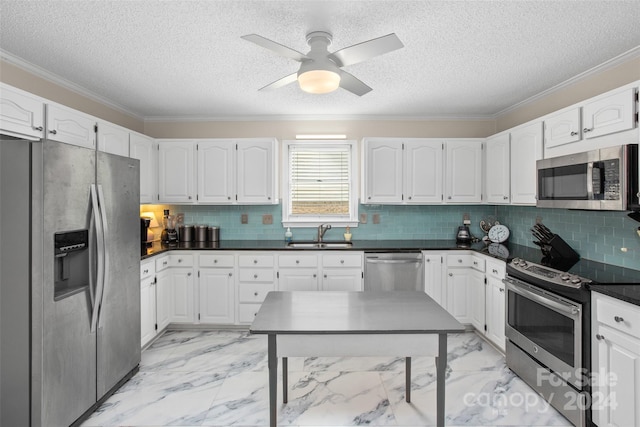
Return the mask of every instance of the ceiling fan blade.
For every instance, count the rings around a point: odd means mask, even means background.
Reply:
[[[362,62],[366,60],[404,47],[402,43],[395,33],[391,34],[350,46],[334,52],[327,57],[333,60],[340,67],[347,66]]]
[[[348,72],[341,70],[341,74],[340,87],[346,90],[351,92],[356,95],[361,96],[371,91],[373,89],[367,85]]]
[[[241,36],[241,38],[254,43],[262,47],[270,50],[281,56],[292,59],[299,62],[310,58],[306,55],[288,47],[273,41],[265,38],[256,34],[248,34],[250,35]]]
[[[259,89],[260,90],[269,90],[276,89],[280,88],[297,81],[297,72],[286,76],[267,85]]]

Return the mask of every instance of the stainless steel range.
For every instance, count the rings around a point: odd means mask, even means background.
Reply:
[[[515,258],[507,266],[507,276],[504,281],[507,288],[506,357],[508,366],[570,421],[580,427],[590,425],[591,413],[589,408],[591,400],[590,387],[590,295],[585,286],[590,280],[553,268]]]

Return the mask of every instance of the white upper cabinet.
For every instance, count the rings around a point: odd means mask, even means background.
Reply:
[[[158,150],[159,154],[158,159],[159,166],[158,170],[159,180],[159,202],[164,203],[192,203],[196,201],[195,182],[195,144],[193,140],[163,140],[158,145]]]
[[[486,144],[485,178],[486,188],[486,202],[493,204],[510,204],[510,136],[507,132],[487,139]]]
[[[13,136],[40,139],[44,137],[44,101],[43,99],[31,94],[4,84],[0,84],[0,133]]]
[[[157,156],[158,152],[156,146],[155,139],[143,135],[132,132],[130,135],[130,157],[140,160],[140,203],[152,203],[156,202],[158,198],[157,181]]]
[[[236,167],[237,173],[237,202],[240,204],[278,204],[278,197],[276,191],[277,185],[275,169],[276,149],[276,140],[272,138],[264,139],[246,139],[236,140],[237,148],[237,163]]]
[[[575,142],[581,140],[582,136],[581,127],[581,108],[575,107],[544,119],[544,146],[545,150],[562,145]]]
[[[365,198],[364,203],[376,203],[399,204],[403,202],[403,149],[401,141],[391,139],[387,140],[372,140],[364,141],[365,147]]]
[[[197,181],[198,192],[197,201],[203,203],[222,203],[226,204],[231,203],[235,198],[235,172],[234,168],[235,160],[235,142],[230,140],[204,140],[197,142],[198,182]]]
[[[591,101],[585,103],[583,108],[584,114],[584,125],[583,130],[585,138],[592,138],[616,132],[625,131],[634,127],[636,119],[635,115],[636,111],[635,107],[636,103],[636,88],[627,88],[619,91],[612,91]]]
[[[407,203],[438,203],[442,202],[443,197],[442,193],[443,189],[443,143],[440,141],[408,141],[404,143],[404,198]]]
[[[446,158],[445,201],[451,203],[480,203],[482,199],[482,143],[478,141],[449,141],[445,143],[446,149]]]
[[[125,157],[129,157],[130,150],[129,149],[129,131],[126,129],[116,125],[99,120],[98,125],[97,139],[98,137],[98,150],[107,153],[119,155]]]
[[[511,162],[511,204],[536,205],[536,179],[537,174],[536,169],[536,161],[542,158],[542,122],[537,122],[518,128],[511,132],[510,158]]]
[[[51,140],[89,148],[95,149],[96,145],[96,118],[58,104],[47,104],[46,128],[47,132],[46,137]]]

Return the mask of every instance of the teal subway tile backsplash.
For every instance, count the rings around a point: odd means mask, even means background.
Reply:
[[[530,230],[538,218],[555,233],[559,235],[584,258],[634,269],[640,270],[640,238],[636,233],[639,223],[627,217],[626,212],[576,211],[560,209],[542,209],[520,206],[447,205],[411,206],[377,205],[359,205],[359,214],[366,214],[367,222],[351,229],[354,240],[437,239],[454,239],[458,226],[462,224],[464,214],[468,214],[471,220],[470,232],[477,237],[485,236],[479,227],[480,220],[490,215],[509,227],[511,231],[509,242],[535,248]],[[238,240],[283,240],[286,229],[282,226],[281,205],[254,206],[172,205],[162,207],[169,208],[172,214],[185,213],[185,223],[214,225],[221,227],[221,239]],[[292,228],[293,240],[310,240],[316,237],[316,228]],[[341,240],[345,228],[333,228],[324,235],[327,240]],[[263,215],[272,215],[273,224],[262,223]],[[248,214],[248,224],[241,224],[241,214]],[[380,219],[379,224],[373,224],[376,213]]]

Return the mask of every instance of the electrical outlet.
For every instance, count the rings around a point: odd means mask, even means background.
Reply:
[[[360,223],[362,224],[366,224],[367,222],[367,214],[365,213],[361,213],[360,216]]]
[[[248,214],[241,214],[241,224],[248,224]]]
[[[270,214],[264,214],[262,217],[262,223],[266,225],[270,225],[273,224],[273,216]]]
[[[373,224],[379,224],[380,222],[380,214],[378,213],[374,213],[372,217]]]

